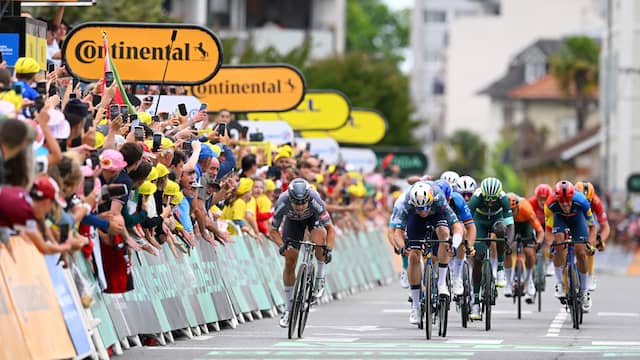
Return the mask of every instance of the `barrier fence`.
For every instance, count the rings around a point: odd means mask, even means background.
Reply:
[[[189,337],[220,330],[222,325],[233,326],[265,316],[273,317],[284,308],[282,277],[283,259],[274,243],[267,241],[260,243],[249,237],[233,236],[234,243],[214,247],[202,241],[188,254],[176,258],[166,244],[157,257],[142,251],[132,257],[134,289],[124,294],[109,294],[93,291],[93,302],[88,309],[84,308],[80,294],[87,295],[86,289],[98,289],[100,280],[91,270],[92,266],[78,253],[67,270],[63,269],[55,255],[42,256],[32,244],[19,237],[14,237],[6,244],[0,245],[0,337],[4,340],[0,350],[0,359],[81,358],[90,355],[96,358],[109,358],[106,349],[112,347],[116,354],[129,347],[131,342],[141,346],[140,335],[154,335],[161,344],[174,340],[172,332],[178,330]],[[326,292],[321,302],[327,302],[355,292],[391,282],[396,272],[392,264],[392,252],[381,231],[374,229],[364,232],[342,231],[336,238],[333,260],[326,270]]]

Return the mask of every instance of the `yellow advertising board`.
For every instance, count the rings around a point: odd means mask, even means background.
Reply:
[[[307,90],[303,100],[295,109],[284,112],[266,112],[258,113],[254,112],[246,114],[249,120],[266,121],[281,120],[285,121],[295,130],[331,130],[340,128],[347,122],[351,110],[351,106],[347,97],[341,92],[337,90]]]
[[[305,80],[299,69],[287,64],[270,64],[266,65],[256,65],[222,66],[214,78],[203,84],[191,86],[188,90],[189,95],[197,97],[201,103],[208,103],[208,111],[217,111],[224,109],[235,112],[286,111],[296,108],[304,98],[305,90]]]
[[[324,131],[301,131],[301,136],[305,138],[331,137],[339,143],[374,145],[381,141],[384,137],[387,131],[387,121],[383,114],[375,110],[371,109],[354,108],[351,113],[351,118],[344,126],[336,130]]]
[[[86,81],[93,81],[103,78],[105,54],[103,36],[103,31],[107,36],[109,55],[115,64],[122,82],[154,84],[161,83],[166,66],[165,85],[191,85],[200,84],[211,79],[220,68],[223,56],[221,43],[218,37],[208,29],[197,25],[134,23],[109,23],[89,22],[74,28],[67,36],[62,49],[63,58],[71,75]]]

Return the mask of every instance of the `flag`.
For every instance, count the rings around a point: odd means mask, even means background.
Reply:
[[[127,105],[129,109],[129,113],[132,114],[136,113],[136,109],[131,103],[127,95],[114,62],[111,58],[109,53],[109,49],[106,32],[103,32],[104,54],[104,73],[110,71],[113,73],[114,81],[117,85],[116,93],[112,102],[119,105]],[[105,93],[106,85],[106,81],[103,76],[102,86],[103,94]]]

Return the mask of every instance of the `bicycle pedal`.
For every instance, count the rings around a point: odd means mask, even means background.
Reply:
[[[412,300],[411,296],[409,296],[407,301],[410,303],[412,303],[413,300]]]

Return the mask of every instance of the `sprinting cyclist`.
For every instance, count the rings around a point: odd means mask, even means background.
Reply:
[[[592,183],[584,181],[580,181],[576,183],[575,188],[579,191],[583,193],[589,202],[592,212],[596,216],[599,227],[600,240],[595,245],[600,252],[604,251],[606,247],[606,242],[608,239],[610,233],[610,229],[606,212],[604,211],[604,207],[600,198],[596,193]],[[589,291],[595,291],[597,286],[596,279],[594,272],[595,260],[595,253],[593,256],[589,256],[587,260],[588,264],[589,283],[588,286]]]
[[[458,178],[455,189],[458,193],[460,193],[466,202],[468,203],[475,192],[477,188],[477,184],[475,180],[471,177],[465,175]]]
[[[545,204],[547,200],[552,194],[553,191],[550,185],[542,183],[535,188],[534,195],[529,198],[528,200],[534,211],[538,220],[543,226],[546,222],[545,217]],[[552,241],[552,235],[549,229],[545,234],[545,240],[542,250],[545,256],[546,262],[545,267],[547,270],[547,276],[552,276],[553,274],[552,258],[548,244],[549,245]]]
[[[438,240],[445,240],[449,238],[449,225],[453,230],[453,245],[455,249],[462,241],[463,228],[457,217],[448,204],[442,190],[429,181],[419,181],[410,188],[404,201],[397,204],[398,208],[393,211],[394,215],[390,220],[390,226],[394,227],[394,239],[396,248],[404,247],[409,254],[409,263],[408,272],[412,303],[409,322],[415,324],[419,323],[420,314],[419,310],[420,302],[421,266],[422,245],[421,240],[426,236],[427,226],[434,227]],[[448,268],[449,245],[444,243],[433,250],[438,256],[438,295],[450,296],[449,290],[445,280]]]

